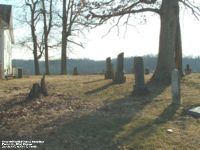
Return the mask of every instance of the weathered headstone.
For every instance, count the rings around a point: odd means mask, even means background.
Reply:
[[[200,106],[199,106],[192,108],[188,110],[188,114],[189,114],[195,117],[200,117]]]
[[[186,64],[185,73],[187,75],[191,73],[192,71],[189,64]]]
[[[48,96],[48,92],[45,80],[45,76],[44,74],[41,80],[41,85],[38,84],[40,83],[34,83],[27,97],[28,100],[32,100],[36,98],[40,97],[41,93],[43,96]]]
[[[146,75],[150,74],[150,72],[148,68],[145,68],[145,73]]]
[[[18,78],[22,78],[23,74],[23,73],[22,70],[23,72],[22,68],[18,68]]]
[[[111,59],[109,56],[106,60],[106,66],[105,79],[113,79],[113,71],[112,66]]]
[[[113,83],[116,84],[120,84],[125,82],[126,81],[126,77],[124,75],[124,70],[123,72],[124,68],[124,53],[120,53],[118,56],[117,61],[117,68],[113,79]]]
[[[74,67],[73,71],[73,75],[78,75],[78,71],[77,67]]]
[[[145,86],[144,73],[144,67],[143,58],[141,57],[134,57],[134,68],[135,80],[135,84],[133,88],[134,88],[133,93],[135,95],[143,95],[148,93],[148,90],[146,84]]]
[[[178,105],[181,104],[180,91],[180,75],[178,70],[176,69],[175,68],[172,72],[171,83],[172,100],[172,104]]]
[[[31,99],[38,98],[40,95],[40,87],[39,83],[34,83],[29,94],[27,98],[29,100],[33,100]]]

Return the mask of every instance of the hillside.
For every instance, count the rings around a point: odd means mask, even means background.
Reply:
[[[46,76],[49,92],[49,96],[40,98],[32,101],[27,101],[26,97],[33,83],[40,81],[40,77],[31,76],[23,79],[3,80],[0,81],[0,138],[5,140],[7,139],[28,140],[32,139],[37,140],[44,140],[46,144],[40,144],[40,149],[57,150],[95,150],[121,150],[140,149],[144,150],[155,149],[163,149],[198,150],[200,141],[199,135],[200,131],[200,120],[192,117],[186,114],[186,110],[190,107],[194,105],[200,104],[199,94],[200,88],[200,74],[191,74],[183,78],[181,82],[181,89],[183,104],[179,107],[171,106],[171,90],[170,86],[157,86],[149,85],[150,94],[145,96],[131,96],[134,78],[133,75],[126,75],[127,79],[126,83],[118,85],[111,84],[111,80],[104,80],[102,75],[62,76]],[[168,133],[166,129],[172,129],[173,133]],[[148,74],[146,81],[151,77]]]
[[[86,59],[69,59],[67,64],[68,74],[72,74],[73,70],[74,67],[78,67],[78,70],[80,74],[99,74],[105,71],[105,61],[98,61]],[[22,67],[23,69],[23,73],[26,75],[33,75],[34,73],[34,65],[33,60],[13,60],[13,66],[16,67]],[[184,59],[183,57],[183,66],[185,69],[186,64],[190,64],[191,68],[192,68],[193,72],[200,72],[200,59],[199,57],[193,58],[189,57],[185,57]],[[149,68],[152,73],[155,68],[157,59],[155,56],[147,55],[148,56],[144,56],[144,64],[145,68]],[[49,64],[51,74],[60,74],[60,60],[51,60]],[[133,67],[133,57],[129,57],[124,59],[124,71],[127,73],[132,73]],[[44,63],[42,60],[40,63],[40,67],[41,73],[44,73],[45,72]],[[114,69],[116,68],[116,59],[113,59],[112,61]]]

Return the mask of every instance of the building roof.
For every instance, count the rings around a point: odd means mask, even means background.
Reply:
[[[10,34],[12,39],[13,44],[14,42],[13,28],[12,17],[12,7],[13,6],[9,5],[0,4],[0,29],[8,29],[10,30]]]
[[[9,25],[10,23],[11,14],[12,6],[10,5],[6,5],[0,4],[0,17],[3,21]]]

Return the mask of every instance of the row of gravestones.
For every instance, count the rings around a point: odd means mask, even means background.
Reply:
[[[120,53],[117,58],[117,66],[115,74],[114,74],[111,61],[111,59],[109,56],[106,60],[106,66],[105,79],[113,79],[113,83],[120,84],[120,83],[124,83],[126,80],[126,76],[125,78],[123,70],[124,58],[124,53]],[[140,77],[142,75],[145,73],[145,74],[149,74],[150,72],[151,71],[147,68],[146,67],[144,71],[144,65],[142,57],[135,57],[134,60],[134,73],[136,73],[136,77],[138,73]],[[192,69],[191,69],[189,64],[186,65],[185,73],[186,75],[191,73],[192,71]],[[141,80],[143,80],[142,78]]]
[[[189,64],[186,64],[186,67],[184,71],[185,71],[185,75],[187,75],[191,74],[192,70],[193,69],[191,69]],[[147,68],[145,68],[145,73],[146,75],[150,74],[150,70]]]
[[[120,53],[117,58],[117,66],[115,74],[114,75],[112,66],[111,59],[109,56],[106,60],[106,66],[105,79],[112,79],[114,84],[120,84],[125,82],[126,81],[126,77],[124,75],[124,71],[123,73],[124,67],[124,53]],[[139,95],[147,93],[148,91],[144,81],[144,67],[143,58],[141,57],[135,57],[134,60],[134,65],[135,81],[134,90],[134,94],[138,94]]]
[[[116,73],[114,74],[111,61],[111,59],[109,56],[106,60],[106,66],[105,79],[113,79],[113,82],[117,84],[123,83],[127,80],[126,79],[124,75],[123,69],[124,59],[124,53],[120,53],[118,56],[117,61],[117,66]],[[141,60],[142,58],[135,57],[136,61],[137,62],[134,62],[134,72],[139,69],[135,69],[135,63],[136,63],[139,61],[141,64],[142,62],[141,66],[139,64],[139,67],[144,67],[143,60]],[[185,70],[185,74],[187,75],[191,73],[192,71],[192,69],[191,69],[189,64],[187,64]],[[72,75],[79,75],[77,67],[74,67]],[[150,74],[150,70],[147,68],[145,68],[144,72],[146,75]]]
[[[145,86],[144,71],[144,67],[143,58],[141,57],[134,57],[134,64],[135,82],[133,94],[136,95],[143,95],[148,93],[148,90],[146,84]],[[121,53],[118,55],[117,62],[117,68],[115,73],[114,75],[111,62],[111,58],[109,56],[106,60],[106,68],[105,79],[113,79],[113,83],[116,84],[124,83],[126,79],[125,75],[124,77],[123,67],[124,59],[124,55],[125,54]],[[180,93],[180,78],[179,71],[176,69],[175,68],[172,72],[172,78],[171,82],[172,92],[172,104],[181,104]],[[191,73],[191,70],[190,71]]]

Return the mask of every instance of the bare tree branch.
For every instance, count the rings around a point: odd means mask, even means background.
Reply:
[[[195,4],[193,4],[188,0],[178,0],[185,6],[187,7],[185,8],[189,8],[194,16],[195,16],[196,19],[199,20],[200,14],[200,5],[199,7],[194,5]]]

